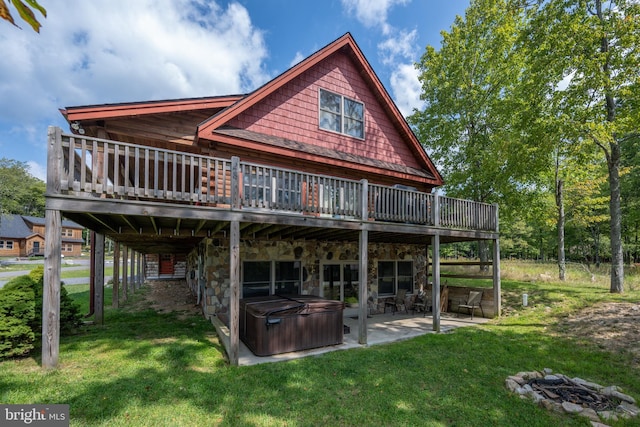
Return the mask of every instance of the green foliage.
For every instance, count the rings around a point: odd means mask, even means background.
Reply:
[[[32,176],[28,171],[27,163],[0,157],[0,213],[26,215],[44,217],[45,209],[45,196],[46,184],[42,181]]]
[[[10,357],[21,356],[30,352],[33,348],[35,337],[33,329],[33,325],[35,317],[35,299],[34,284],[30,277],[25,275],[14,279],[7,283],[0,291],[0,359]]]
[[[4,0],[0,0],[0,18],[4,19],[19,28],[13,18],[7,5],[7,2],[15,7],[21,18],[31,26],[35,32],[39,32],[41,25],[37,19],[32,9],[31,8],[38,10],[46,18],[46,10],[35,0],[24,0],[28,4],[26,5],[20,0]]]
[[[617,224],[621,223],[629,258],[639,256],[640,212],[638,169],[640,162],[640,74],[637,67],[640,62],[640,3],[632,0],[601,2],[594,0],[554,0],[542,2],[524,2],[520,0],[472,0],[463,17],[457,17],[450,30],[442,33],[441,47],[428,46],[418,65],[425,109],[414,113],[409,120],[419,138],[441,169],[447,195],[500,204],[501,235],[511,240],[513,252],[528,253],[535,247],[540,254],[557,252],[557,227],[559,214],[555,191],[558,182],[564,182],[566,230],[578,240],[565,242],[568,250],[597,245],[600,229],[611,229],[609,255],[616,267],[613,276],[622,277],[619,250],[621,237]],[[520,228],[517,221],[526,221],[530,232],[511,237],[507,230]],[[587,235],[592,244],[584,245],[581,239]],[[580,257],[590,257],[591,249]]]
[[[19,356],[27,354],[34,348],[35,340],[40,334],[42,327],[42,302],[44,267],[38,266],[27,275],[17,277],[6,284],[0,291],[0,352],[0,359]],[[60,300],[60,331],[62,335],[72,333],[81,325],[81,316],[79,307],[68,294],[65,287],[61,285]]]

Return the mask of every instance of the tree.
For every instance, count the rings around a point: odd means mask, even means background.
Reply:
[[[517,142],[521,139],[518,123],[526,121],[526,117],[520,113],[529,99],[515,98],[514,91],[518,86],[524,62],[520,51],[516,50],[516,42],[524,23],[521,7],[517,3],[506,0],[473,0],[463,17],[457,17],[449,32],[442,31],[442,44],[439,50],[429,45],[417,66],[422,87],[421,99],[425,101],[425,111],[416,111],[409,119],[418,137],[444,172],[445,190],[448,195],[490,203],[499,203],[507,209],[501,209],[501,217],[520,216],[515,213],[529,204],[527,200],[539,191],[539,187],[530,184],[538,179],[537,151],[545,151],[544,147],[526,146]],[[479,248],[481,261],[487,252]]]
[[[45,198],[46,184],[42,181],[32,176],[28,171],[28,167],[26,163],[4,158],[0,158],[0,213],[9,214],[15,214],[37,216],[44,217],[45,205]]]
[[[46,18],[46,10],[34,0],[24,0],[28,4],[26,5],[20,0],[4,0],[0,0],[0,17],[17,27],[20,28],[15,22],[6,3],[12,4],[17,10],[21,18],[31,26],[35,32],[39,32],[41,25],[36,18],[36,16],[31,8],[36,9]]]
[[[623,252],[621,228],[622,218],[620,181],[622,148],[638,136],[640,119],[640,47],[640,3],[632,0],[615,0],[604,3],[600,0],[553,0],[542,2],[533,8],[528,33],[531,46],[535,46],[528,60],[538,73],[535,81],[553,98],[564,121],[564,126],[573,130],[583,142],[598,148],[606,161],[608,173],[609,196],[611,258],[611,292],[623,292]]]

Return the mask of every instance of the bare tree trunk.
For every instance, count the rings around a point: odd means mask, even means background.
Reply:
[[[480,271],[485,272],[489,270],[488,262],[489,260],[489,249],[488,241],[482,240],[478,242],[478,248],[479,258],[482,264],[480,266]]]
[[[596,268],[599,268],[601,259],[600,256],[600,230],[598,226],[592,226],[591,229],[593,240],[593,260]]]
[[[609,141],[608,151],[604,141],[599,144],[605,152],[608,167],[610,191],[610,213],[611,219],[610,232],[612,263],[610,293],[620,293],[624,291],[623,277],[624,267],[623,251],[621,227],[621,200],[619,175],[621,159],[621,152],[620,143],[615,135]],[[611,78],[609,47],[609,38],[605,33],[601,39],[600,51],[604,60],[602,71],[609,82]],[[616,101],[610,90],[605,90],[606,122],[613,123],[616,118]],[[602,0],[596,0],[595,4],[597,17],[602,23],[605,19],[602,12]]]
[[[621,202],[619,172],[620,162],[620,147],[615,140],[610,145],[610,157],[608,162],[610,191],[610,204],[611,226],[610,234],[612,262],[611,269],[611,279],[610,292],[615,293],[622,293],[624,290],[624,269],[623,248],[621,234],[621,220],[622,216],[621,209]]]
[[[563,187],[564,183],[563,180],[557,177],[558,173],[557,168],[556,171],[556,204],[558,212],[557,224],[558,240],[558,256],[559,280],[565,281],[566,273],[565,246],[565,234],[564,230],[565,226],[565,216],[563,200]]]

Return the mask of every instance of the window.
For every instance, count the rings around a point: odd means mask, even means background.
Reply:
[[[273,294],[299,294],[301,287],[301,265],[299,261],[264,261],[252,262],[248,261],[243,263],[243,271],[242,294],[243,298],[259,296],[267,296]]]
[[[266,296],[270,294],[270,284],[271,276],[270,271],[271,267],[271,263],[267,261],[263,262],[243,262],[243,297]]]
[[[379,295],[392,295],[397,293],[398,289],[406,289],[409,294],[413,292],[413,261],[380,261],[378,264],[378,291]]]
[[[13,249],[13,243],[15,242],[11,241],[7,240],[8,241],[2,240],[0,240],[0,249],[5,249],[9,250]]]
[[[319,125],[321,129],[332,131],[363,139],[364,137],[364,105],[356,101],[328,91],[320,88],[319,94],[320,105],[319,108]]]

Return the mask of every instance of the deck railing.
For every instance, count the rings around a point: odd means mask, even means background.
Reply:
[[[94,197],[145,200],[160,202],[183,203],[229,209],[255,209],[322,216],[416,224],[448,228],[493,231],[497,229],[496,206],[488,204],[439,196],[414,190],[406,187],[370,184],[365,180],[357,181],[239,161],[236,156],[230,160],[121,142],[64,134],[57,128],[50,128],[50,149],[57,152],[49,159],[60,159],[54,170],[60,171],[56,184],[48,187],[49,192],[73,195],[77,197]],[[364,207],[363,194],[367,195]]]

